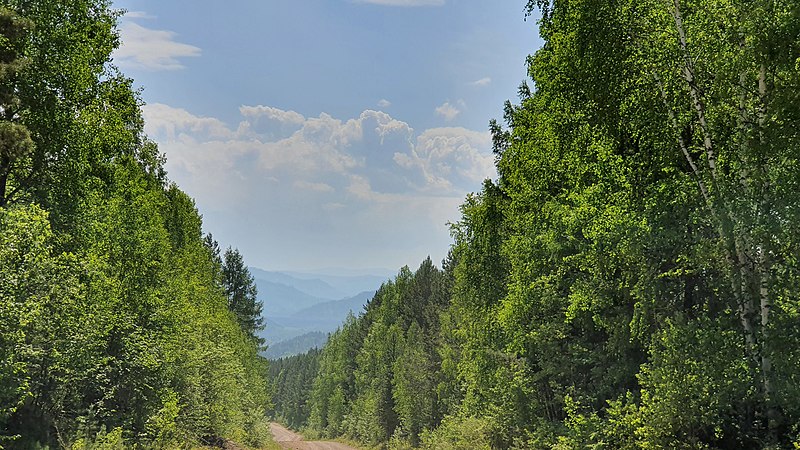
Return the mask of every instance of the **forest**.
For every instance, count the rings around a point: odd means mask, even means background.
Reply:
[[[272,413],[288,424],[318,436],[351,438],[374,448],[477,449],[757,449],[800,448],[800,229],[800,3],[787,1],[625,0],[530,0],[525,9],[536,14],[544,45],[527,60],[530,84],[520,85],[518,104],[506,103],[502,122],[491,122],[498,177],[463,202],[461,219],[451,226],[454,243],[440,269],[428,258],[415,272],[403,267],[395,279],[384,284],[358,317],[350,317],[321,350],[274,362],[271,368]]]
[[[187,448],[235,443],[257,449],[269,443],[268,414],[319,439],[345,437],[375,449],[800,449],[800,3],[782,0],[723,1],[695,0],[529,0],[521,13],[536,18],[544,45],[527,59],[529,82],[520,86],[518,102],[505,104],[502,122],[490,122],[497,175],[463,201],[460,220],[451,225],[453,244],[439,267],[429,258],[384,283],[358,316],[350,316],[321,349],[268,363],[261,355],[262,306],[241,252],[222,248],[204,228],[193,199],[167,178],[164,156],[144,132],[141,94],[111,60],[120,43],[117,12],[108,0],[0,0],[0,449]]]
[[[210,234],[206,234],[193,200],[166,177],[163,155],[144,134],[139,93],[133,89],[132,82],[111,64],[111,52],[120,45],[116,24],[120,14],[105,0],[3,0],[0,4],[0,448],[29,449],[62,448],[184,448],[229,439],[258,448],[269,436],[264,412],[269,400],[266,384],[267,362],[257,354],[262,344],[256,334],[263,321],[252,278],[237,249],[221,250]]]

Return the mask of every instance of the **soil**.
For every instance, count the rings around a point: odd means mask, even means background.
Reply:
[[[302,436],[288,429],[277,423],[274,422],[269,425],[275,441],[285,449],[302,450],[358,450],[356,448],[336,442],[326,441],[305,441]]]

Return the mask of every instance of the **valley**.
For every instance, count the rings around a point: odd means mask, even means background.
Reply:
[[[263,304],[263,315],[266,327],[260,333],[260,337],[264,339],[268,348],[263,354],[271,360],[303,353],[312,348],[320,348],[327,340],[327,335],[337,329],[349,314],[358,315],[384,281],[389,279],[392,273],[385,269],[373,269],[361,274],[334,269],[321,273],[267,271],[253,267],[249,267],[258,289],[258,298]]]

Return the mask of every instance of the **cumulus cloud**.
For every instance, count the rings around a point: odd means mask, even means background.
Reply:
[[[377,105],[381,108],[387,108],[391,106],[391,102],[385,99],[382,99],[378,101]]]
[[[393,156],[398,165],[407,169],[415,169],[423,176],[427,190],[450,191],[466,186],[477,186],[484,179],[494,174],[494,156],[485,151],[491,144],[491,135],[487,132],[479,132],[457,127],[451,128],[437,128],[426,130],[418,137],[414,150],[408,153],[397,153]]]
[[[120,26],[121,46],[114,53],[114,59],[119,66],[154,71],[177,70],[185,67],[180,61],[184,58],[201,56],[201,49],[195,46],[183,43],[177,41],[177,34],[171,31],[150,29],[138,24],[134,20],[151,18],[144,13],[138,12],[126,14]]]
[[[471,82],[470,85],[478,87],[482,87],[487,86],[492,83],[492,79],[489,77],[485,77],[478,80]]]
[[[202,135],[204,140],[209,140],[217,138],[231,138],[234,134],[223,121],[213,118],[196,116],[183,109],[171,107],[163,104],[156,103],[143,106],[144,113],[147,119],[147,129],[149,134],[160,136],[169,141],[174,141],[182,134]]]
[[[254,106],[248,106],[244,105],[240,107],[240,114],[244,117],[249,120],[257,119],[263,117],[283,123],[300,125],[306,120],[304,116],[294,111],[286,111],[276,108],[262,105]]]
[[[445,103],[436,108],[435,109],[435,113],[443,118],[447,121],[451,121],[457,117],[461,111],[456,107],[449,102],[445,102]]]
[[[244,105],[240,107],[240,113],[244,119],[239,126],[238,132],[243,135],[250,135],[262,140],[275,140],[285,138],[290,136],[302,127],[306,120],[304,116],[294,111],[286,111],[276,108],[262,105],[254,106],[248,106]]]
[[[300,242],[333,265],[342,254],[360,249],[365,264],[372,264],[379,255],[366,249],[371,245],[382,248],[392,240],[394,251],[416,255],[409,262],[425,257],[433,242],[440,243],[448,236],[447,222],[458,219],[458,206],[468,192],[479,190],[482,179],[495,176],[490,134],[454,127],[429,129],[417,132],[407,123],[380,111],[364,110],[358,117],[339,119],[327,114],[311,117],[269,106],[241,106],[239,123],[231,124],[161,104],[150,104],[143,108],[147,132],[166,154],[168,175],[194,198],[215,234],[227,234],[254,241],[269,239],[265,252],[276,251],[293,254],[288,242]],[[398,240],[398,236],[414,236],[414,246]],[[396,256],[381,253],[380,258],[396,262]],[[260,247],[259,242],[248,242],[248,246]],[[232,223],[229,217],[242,217]]]
[[[343,123],[326,114],[322,114],[319,118],[311,118],[304,122],[301,128],[285,139],[274,141],[263,142],[257,139],[251,142],[251,149],[257,154],[259,167],[266,171],[271,171],[284,168],[307,172],[337,172],[342,173],[359,165],[359,160],[351,155],[347,150],[352,143],[360,140],[361,131],[358,123],[353,120]]]
[[[366,110],[355,118],[341,120],[324,113],[317,117],[307,118],[297,112],[261,105],[240,107],[241,121],[235,126],[229,126],[218,119],[195,115],[185,110],[162,104],[150,104],[143,108],[147,130],[168,152],[170,164],[188,172],[203,182],[226,168],[235,169],[240,173],[258,172],[252,176],[291,181],[291,185],[301,190],[321,192],[334,192],[336,186],[348,187],[348,192],[362,199],[373,198],[364,193],[374,190],[392,194],[413,194],[436,191],[440,194],[452,194],[479,186],[480,180],[494,173],[490,134],[458,127],[434,128],[418,133],[408,124],[380,111]]]

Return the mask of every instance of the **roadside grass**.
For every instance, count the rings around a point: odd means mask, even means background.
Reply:
[[[283,448],[281,445],[274,441],[275,440],[270,439],[269,441],[265,442],[259,450],[282,450]]]

